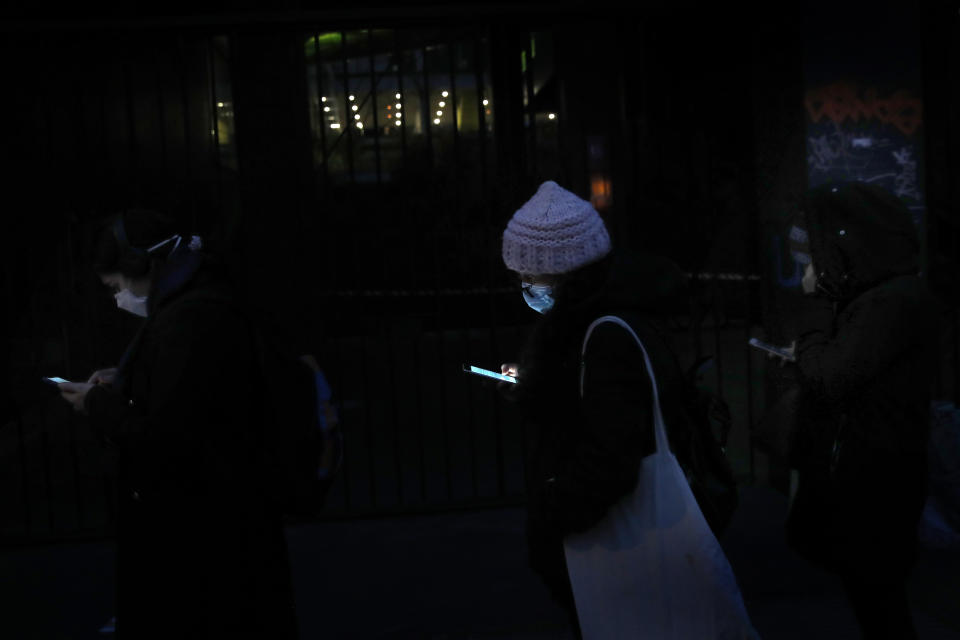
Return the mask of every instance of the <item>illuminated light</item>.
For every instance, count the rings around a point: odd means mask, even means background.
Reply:
[[[402,99],[401,98],[401,94],[399,92],[395,94],[395,98],[398,100]]]
[[[325,106],[324,108],[324,112],[330,112],[331,108],[329,106]]]
[[[402,109],[402,104],[400,103],[398,103],[395,105],[398,110]]]
[[[387,105],[386,108],[388,110],[392,110],[392,105]]]
[[[357,128],[359,129],[363,129],[363,125],[361,122],[357,122],[356,125]]]
[[[338,129],[342,126],[338,123],[333,123],[329,125],[331,129]]]
[[[441,120],[439,118],[435,118],[433,122],[438,125],[440,124]]]
[[[392,114],[388,114],[387,117],[388,119],[392,119]]]
[[[556,118],[556,114],[552,113],[549,113],[548,115],[548,119],[553,120]]]
[[[444,101],[440,101],[438,104],[438,106],[442,108],[445,107],[445,103]]]
[[[353,111],[358,111],[359,106],[355,104],[351,106]]]
[[[482,103],[484,106],[488,106],[489,105],[489,101],[488,99],[484,99]]]
[[[397,119],[401,119],[402,117],[402,113],[397,113],[395,115]]]
[[[591,177],[591,194],[590,201],[596,209],[601,210],[608,208],[612,203],[612,188],[610,179],[602,175],[595,175]]]
[[[443,114],[442,110],[438,110],[436,113],[437,116],[442,116]]]
[[[223,102],[217,102],[217,107],[223,108],[225,106]]]
[[[400,126],[402,123],[402,121],[400,120],[396,120],[395,123],[396,126]]]
[[[326,102],[327,100],[328,99],[324,96],[321,97],[321,102]]]
[[[355,96],[353,95],[349,95],[348,99],[351,101],[353,101],[355,100]]]
[[[360,116],[359,114],[355,114],[354,116],[355,120],[360,120]]]
[[[447,91],[445,90],[441,92],[442,97],[446,98],[449,95]]]

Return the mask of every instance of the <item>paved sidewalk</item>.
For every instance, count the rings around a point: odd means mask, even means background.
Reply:
[[[442,515],[295,526],[287,530],[303,638],[537,640],[570,638],[563,613],[552,603],[535,576],[525,568],[522,531],[523,513],[517,508]],[[836,579],[807,565],[785,547],[781,526],[787,501],[774,490],[759,487],[742,489],[742,505],[723,542],[735,569],[755,626],[765,640],[857,640],[857,627]],[[98,542],[0,551],[0,637],[6,639],[105,640],[99,630],[113,615],[113,544]],[[909,587],[921,640],[960,640],[960,554],[924,552]]]

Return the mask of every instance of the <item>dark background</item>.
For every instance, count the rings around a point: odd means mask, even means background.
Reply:
[[[752,334],[788,342],[791,312],[802,301],[781,234],[810,178],[809,140],[822,126],[844,135],[893,136],[892,125],[870,115],[813,122],[805,105],[811,91],[837,83],[887,99],[899,92],[918,101],[920,126],[903,138],[918,158],[916,217],[925,245],[925,274],[945,304],[943,365],[935,394],[950,401],[960,396],[956,334],[960,123],[960,16],[954,3],[852,5],[845,8],[791,5],[762,12],[665,2],[618,10],[613,3],[468,5],[460,3],[355,3],[336,9],[291,2],[266,7],[251,3],[150,4],[130,11],[10,9],[0,39],[5,157],[2,212],[3,266],[0,540],[13,544],[108,535],[112,525],[112,459],[71,411],[32,382],[44,374],[79,379],[114,363],[137,327],[136,318],[120,313],[89,267],[90,250],[97,223],[122,208],[141,206],[167,210],[233,268],[251,298],[287,330],[292,340],[318,355],[337,392],[347,436],[348,462],[331,498],[329,519],[521,504],[523,433],[490,386],[459,373],[463,361],[492,368],[515,357],[531,317],[499,257],[500,234],[515,209],[547,178],[595,201],[620,249],[645,249],[671,256],[695,279],[700,314],[680,319],[676,329],[688,362],[701,353],[715,354],[718,364],[706,380],[730,402],[736,419],[729,454],[741,481],[783,487],[784,469],[749,447],[749,430],[779,382],[762,357],[744,346]],[[390,128],[388,97],[403,88],[404,125]],[[441,89],[456,112],[433,123]],[[354,102],[365,128],[349,127]]]

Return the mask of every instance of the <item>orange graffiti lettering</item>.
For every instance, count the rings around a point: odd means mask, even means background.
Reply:
[[[879,98],[876,88],[868,88],[862,91],[855,87],[841,82],[830,85],[810,90],[805,95],[805,106],[812,121],[817,124],[824,116],[839,124],[849,118],[853,121],[876,119],[885,124],[891,124],[907,135],[913,135],[922,124],[922,101],[906,90],[899,90],[886,98]]]

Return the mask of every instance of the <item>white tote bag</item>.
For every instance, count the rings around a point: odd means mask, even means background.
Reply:
[[[653,369],[645,348],[631,327],[617,316],[605,316],[591,323],[584,340],[582,354],[595,326],[608,321],[622,326],[633,336],[642,351],[653,388],[653,406],[656,452],[642,460],[636,489],[611,507],[602,521],[586,532],[570,535],[564,540],[566,560],[584,640],[715,640],[759,638],[749,620],[732,568],[697,504],[685,476],[668,445]],[[581,396],[584,379],[581,371]]]

